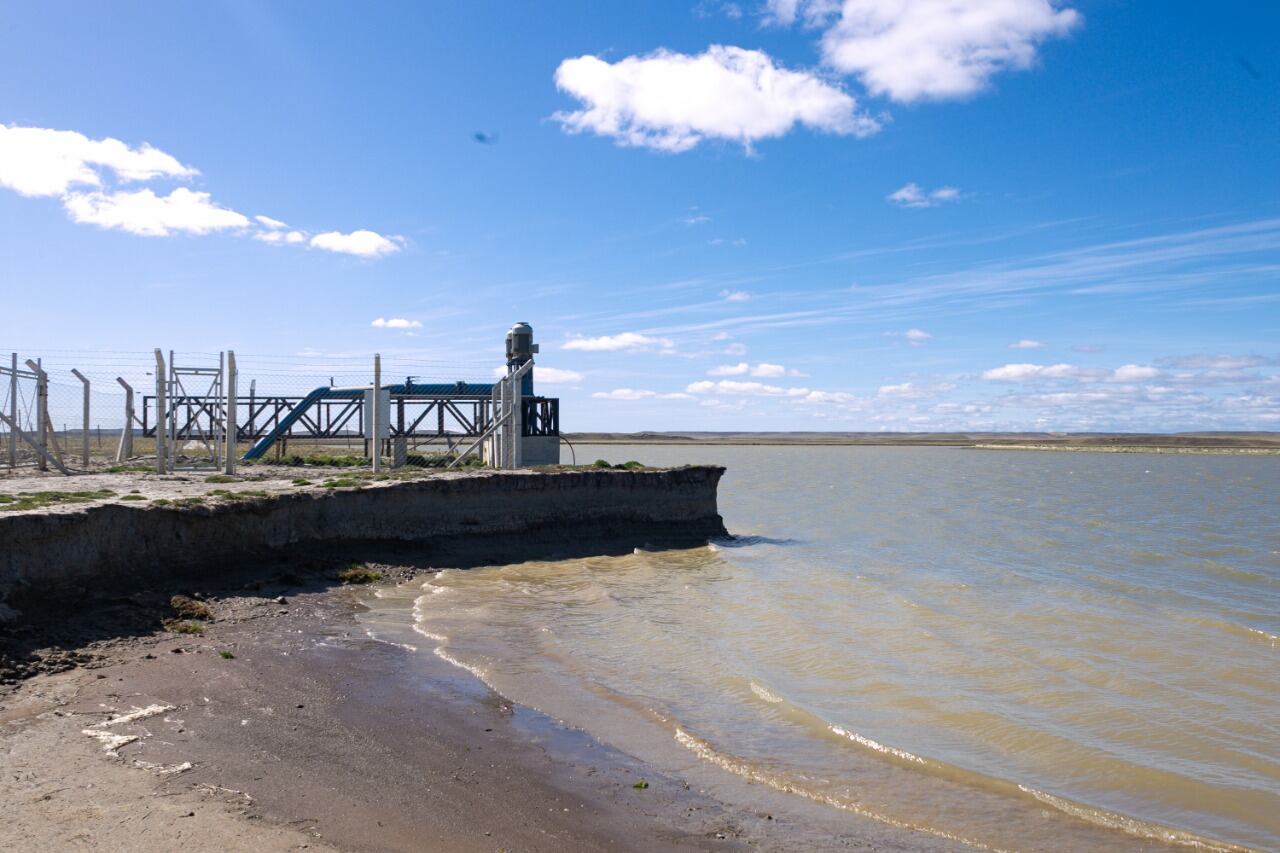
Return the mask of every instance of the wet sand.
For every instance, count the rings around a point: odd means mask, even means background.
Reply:
[[[79,634],[53,625],[27,639],[28,647],[62,635],[61,653],[36,655],[48,670],[11,685],[0,696],[0,811],[0,848],[19,850],[591,850],[814,849],[812,827],[733,809],[529,709],[514,706],[463,672],[441,661],[367,638],[355,622],[361,591],[329,588],[311,576],[267,584],[233,594],[205,594],[215,617],[201,636],[146,629],[160,618],[153,605],[169,591],[130,597],[129,616],[109,617]],[[957,848],[867,822],[852,821],[817,846],[847,849],[909,850]],[[393,581],[413,573],[384,566]]]

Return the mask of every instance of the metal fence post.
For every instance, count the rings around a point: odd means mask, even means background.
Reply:
[[[36,434],[38,449],[40,451],[39,470],[48,471],[47,458],[48,449],[47,438],[47,378],[41,367],[42,359],[37,359],[34,363],[30,360],[27,361],[28,366],[37,374],[36,414]]]
[[[133,456],[133,427],[135,419],[134,408],[134,392],[131,386],[121,377],[117,377],[117,382],[125,389],[124,424],[119,445],[116,456],[116,463],[122,463]]]
[[[237,414],[237,371],[234,351],[228,351],[226,365],[226,413],[225,474],[230,475],[236,474]]]
[[[381,437],[382,421],[380,409],[381,395],[381,369],[380,354],[374,354],[374,368],[372,403],[370,418],[372,471],[376,473],[381,470]]]
[[[91,403],[90,380],[76,369],[70,370],[83,384],[82,453],[84,465],[88,468],[90,461],[90,441],[89,437],[90,425],[90,407]]]
[[[17,463],[18,386],[18,355],[14,351],[11,358],[10,391],[10,429],[8,435],[8,446],[9,468],[15,468]]]
[[[162,352],[158,347],[155,351],[156,369],[155,373],[156,383],[156,415],[155,419],[156,463],[157,473],[164,474],[167,468],[166,461],[167,452],[166,441],[166,434],[168,427],[166,412],[166,363]]]

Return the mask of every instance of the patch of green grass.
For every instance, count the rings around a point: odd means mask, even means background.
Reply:
[[[362,484],[358,480],[348,477],[342,478],[335,478],[327,480],[321,484],[326,489],[350,488],[360,488]]]
[[[231,491],[223,489],[211,490],[208,494],[228,501],[246,500],[269,497],[269,493],[261,490],[251,490]]]
[[[152,505],[159,506],[168,506],[171,502],[170,500],[163,498],[152,499]]]
[[[312,485],[312,481],[305,479],[299,478],[293,480],[292,484],[296,486],[303,486]]]
[[[219,655],[224,659],[230,660],[235,658],[235,655],[231,652],[227,650],[220,650]]]
[[[649,784],[646,780],[642,779],[633,784],[633,788],[641,790],[649,788]]]
[[[205,625],[199,622],[189,621],[170,620],[165,623],[165,627],[169,630],[176,633],[188,635],[201,635],[205,633]]]
[[[62,504],[82,503],[114,497],[116,493],[109,490],[97,490],[93,491],[55,491],[21,492],[11,495],[0,495],[0,511],[20,511]]]
[[[592,465],[592,467],[602,469],[608,469],[612,467],[610,463],[603,459],[597,459]]]
[[[646,467],[643,463],[633,460],[617,464],[611,464],[602,459],[598,459],[593,463],[591,467],[599,469],[630,470],[642,469]]]
[[[362,455],[350,454],[327,454],[319,453],[306,455],[295,453],[285,455],[277,459],[267,459],[257,460],[260,464],[289,466],[344,467],[360,467],[370,465],[370,460]]]
[[[235,482],[237,478],[224,474],[215,474],[205,478],[205,483],[228,483]]]
[[[138,464],[120,464],[111,466],[104,470],[108,473],[144,473],[152,471],[154,467]]]
[[[145,496],[138,494],[127,494],[119,498],[123,501],[137,501],[146,500]]]
[[[357,563],[338,573],[338,579],[345,584],[365,584],[377,582],[383,579],[383,574],[364,565]]]
[[[170,502],[173,506],[184,507],[190,507],[203,505],[206,499],[202,496],[189,496],[174,499]]]

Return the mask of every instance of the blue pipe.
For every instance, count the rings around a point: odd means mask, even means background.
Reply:
[[[323,399],[344,399],[363,398],[366,392],[365,388],[335,388],[323,386],[311,391],[296,404],[293,408],[271,431],[256,442],[245,454],[243,460],[250,461],[261,458],[281,436],[285,435],[316,402]],[[396,384],[382,386],[382,390],[394,395],[439,397],[462,396],[490,396],[493,388],[493,383],[467,383],[459,382],[451,384]]]

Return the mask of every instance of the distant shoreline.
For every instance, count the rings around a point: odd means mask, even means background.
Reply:
[[[572,445],[761,446],[861,446],[958,447],[989,450],[1020,450],[1137,453],[1280,455],[1280,433],[1088,434],[1057,435],[1043,434],[987,434],[937,433],[926,434],[806,433],[585,433],[565,435],[565,439]]]

